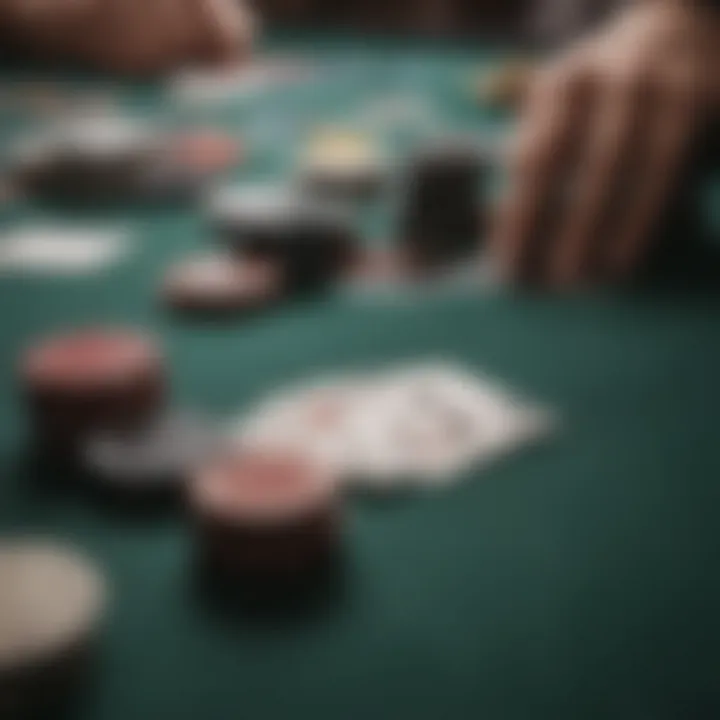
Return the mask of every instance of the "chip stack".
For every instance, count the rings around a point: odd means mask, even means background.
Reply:
[[[270,187],[250,188],[239,187],[222,190],[213,197],[209,209],[211,221],[219,238],[239,257],[270,262],[280,269],[284,288],[289,293],[312,292],[324,289],[341,273],[349,261],[355,244],[354,233],[344,213],[333,206],[307,198],[288,190]]]
[[[440,143],[424,149],[410,160],[406,175],[404,193],[400,210],[400,242],[422,266],[456,260],[471,253],[478,246],[482,220],[482,212],[478,196],[486,165],[477,147],[469,142],[454,140]]]
[[[34,446],[41,454],[70,461],[77,460],[87,439],[102,430],[137,427],[151,418],[163,407],[166,391],[165,369],[161,353],[152,338],[133,331],[89,328],[52,337],[31,347],[21,359],[20,372],[21,387],[28,406]]]
[[[141,183],[148,164],[159,151],[159,136],[144,126],[119,119],[89,117],[62,125],[21,147],[14,164],[19,180],[30,193],[39,197],[66,202],[100,202],[112,201],[135,194]]]
[[[228,254],[219,254],[182,260],[172,265],[167,274],[161,289],[162,297],[166,305],[175,310],[187,314],[212,316],[245,314],[266,308],[281,297],[282,281],[278,268],[271,262],[241,258]]]
[[[197,472],[190,486],[190,503],[196,527],[198,561],[204,576],[228,587],[263,588],[296,586],[331,565],[340,545],[340,508],[338,484],[331,470],[299,454],[265,449],[235,449],[211,460]]]
[[[135,202],[163,203],[193,200],[208,181],[231,168],[242,160],[242,148],[238,139],[226,133],[200,128],[177,133],[162,132],[152,127],[128,119],[91,116],[68,122],[19,144],[10,160],[14,178],[28,194],[43,200],[73,204]]]
[[[94,565],[74,551],[51,542],[31,539],[7,539],[0,542],[0,697],[0,717],[12,720],[29,720],[40,717],[63,717],[86,683],[92,662],[107,599],[105,581]]]

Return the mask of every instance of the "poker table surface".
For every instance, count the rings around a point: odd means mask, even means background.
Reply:
[[[112,593],[96,671],[76,716],[96,720],[350,718],[643,719],[716,717],[720,704],[719,626],[720,479],[720,285],[684,273],[684,282],[588,291],[567,297],[515,292],[432,292],[373,298],[340,293],[292,304],[246,322],[191,323],[165,313],[156,300],[157,281],[169,261],[212,243],[198,209],[187,207],[79,212],[53,210],[28,202],[4,211],[3,224],[67,221],[126,226],[134,238],[128,259],[100,274],[80,277],[0,277],[0,529],[4,536],[36,534],[81,548],[105,569]],[[29,343],[59,329],[97,323],[141,327],[158,334],[166,350],[175,404],[225,419],[240,415],[261,397],[319,375],[423,360],[451,360],[491,376],[557,410],[560,420],[556,433],[544,442],[474,473],[442,491],[382,498],[348,497],[345,560],[334,589],[314,611],[267,619],[248,613],[218,613],[199,599],[191,580],[192,539],[182,510],[139,516],[99,503],[68,486],[60,468],[37,469],[26,457],[27,428],[16,380],[17,357]],[[508,48],[315,35],[281,35],[268,42],[269,49],[311,58],[322,80],[220,106],[178,106],[159,86],[99,85],[135,113],[172,122],[213,122],[244,136],[249,156],[237,179],[278,179],[292,166],[303,134],[320,123],[360,125],[371,98],[413,99],[417,125],[444,123],[453,130],[497,133],[508,127],[508,118],[478,107],[466,91],[473,70],[501,60]],[[359,221],[366,236],[383,235],[382,212],[366,211]],[[44,77],[50,83],[94,89],[96,80],[71,76]],[[6,110],[2,130],[6,144],[23,123]]]

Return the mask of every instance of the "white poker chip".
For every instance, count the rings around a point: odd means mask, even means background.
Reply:
[[[221,223],[232,223],[241,222],[250,225],[260,225],[274,223],[279,219],[291,217],[298,204],[289,190],[281,186],[273,184],[241,184],[221,187],[211,193],[206,203],[206,210],[209,215]]]
[[[101,435],[91,440],[86,447],[85,460],[88,467],[103,482],[129,489],[150,489],[182,483],[187,475],[201,460],[207,456],[215,445],[214,427],[207,419],[183,410],[174,410],[166,413],[146,428],[131,433]]]
[[[87,118],[75,119],[60,126],[57,131],[58,141],[62,152],[67,152],[91,160],[97,160],[121,157],[136,156],[151,150],[156,142],[156,137],[149,127],[126,119],[106,116],[92,116]]]
[[[14,671],[29,666],[51,662],[92,638],[100,623],[106,606],[107,592],[103,577],[87,559],[74,551],[47,541],[18,539],[0,541],[0,664],[0,672]]]
[[[315,226],[345,228],[348,223],[348,210],[337,205],[317,198],[310,198],[286,186],[270,184],[258,185],[233,185],[216,189],[209,197],[205,205],[207,213],[215,223],[224,228],[232,228],[236,231],[263,232],[268,231],[273,232],[279,228]]]
[[[129,167],[134,167],[160,147],[159,137],[148,127],[132,122],[110,117],[93,116],[79,119],[73,118],[34,134],[19,138],[8,153],[10,166],[22,173],[42,172],[48,168],[85,167],[103,171],[110,170],[121,171]]]

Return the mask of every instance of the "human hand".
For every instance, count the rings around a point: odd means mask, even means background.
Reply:
[[[718,108],[720,95],[716,70],[720,65],[720,16],[680,1],[646,2],[623,13],[614,22],[538,73],[530,92],[509,162],[509,192],[502,204],[490,242],[491,251],[504,278],[526,280],[561,289],[601,280],[620,280],[636,269],[651,246],[654,226],[681,173],[690,143]]]
[[[242,0],[0,0],[0,21],[5,33],[18,46],[29,53],[55,61],[70,61],[108,72],[136,75],[151,75],[169,71],[185,64],[209,62],[221,63],[232,62],[248,54],[252,44],[254,20]]]

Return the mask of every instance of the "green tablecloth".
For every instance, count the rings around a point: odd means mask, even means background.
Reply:
[[[114,594],[96,683],[80,715],[99,720],[340,718],[429,719],[624,718],[650,720],[716,717],[719,703],[718,616],[720,581],[714,564],[720,551],[719,500],[720,297],[696,287],[692,292],[594,293],[571,299],[452,293],[393,304],[337,297],[290,307],[243,325],[191,325],[165,315],[155,303],[156,282],[170,259],[208,242],[200,218],[189,209],[103,216],[97,220],[124,222],[136,233],[136,252],[129,261],[96,278],[0,278],[0,529],[32,532],[72,541],[105,566]],[[58,328],[96,321],[141,325],[158,332],[166,344],[177,401],[222,415],[240,411],[268,391],[318,373],[425,357],[447,357],[488,372],[558,408],[564,422],[553,441],[495,466],[444,493],[383,503],[360,498],[349,503],[345,583],[337,598],[313,617],[281,625],[245,618],[221,619],[199,604],[189,588],[189,537],[180,514],[134,520],[39,481],[22,462],[24,427],[13,374],[18,351],[33,339]],[[359,43],[305,44],[331,67],[342,60],[342,75],[322,90],[300,90],[214,113],[214,121],[242,128],[258,147],[245,175],[271,178],[289,166],[303,123],[343,118],[356,121],[367,92],[385,82],[385,94],[419,93],[428,99],[437,114],[460,129],[498,127],[497,121],[475,109],[460,89],[467,71],[488,52],[382,43],[373,54]],[[123,97],[136,110],[175,118],[152,90],[128,89]],[[52,213],[28,206],[19,216],[52,218]]]

